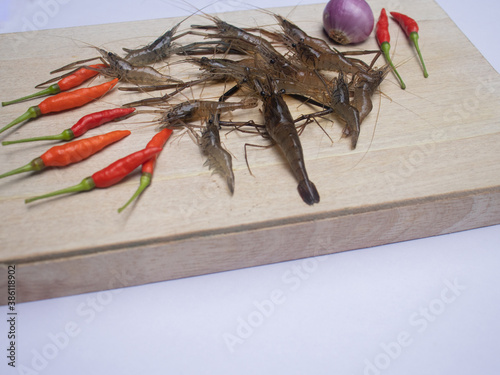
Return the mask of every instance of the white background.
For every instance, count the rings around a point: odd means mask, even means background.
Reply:
[[[0,374],[274,374],[428,374],[500,374],[500,322],[500,225],[465,232],[309,259],[117,290],[22,304],[18,306],[17,369],[8,368],[6,356],[7,338],[6,307],[0,307]],[[59,7],[43,22],[43,29],[176,16],[190,14],[191,8],[186,3],[155,0],[133,1],[58,0]],[[490,0],[462,1],[436,0],[499,72],[500,3]],[[39,11],[45,11],[42,5],[56,1],[1,0],[0,32],[21,32]],[[205,10],[209,12],[233,11],[239,3],[225,0]],[[280,0],[252,2],[263,7],[291,5]],[[203,2],[192,0],[192,4],[199,8],[204,6]]]

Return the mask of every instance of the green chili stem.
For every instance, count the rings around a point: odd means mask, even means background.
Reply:
[[[0,129],[0,133],[1,133],[13,126],[21,122],[41,116],[41,112],[38,106],[32,106],[22,115],[7,125]]]
[[[58,94],[61,90],[58,84],[54,84],[43,90],[33,94],[17,99],[10,101],[2,102],[2,106],[5,106],[17,103],[34,98],[38,97],[43,96]]]
[[[26,165],[0,175],[0,179],[9,176],[25,172],[34,171],[39,171],[45,168],[45,165],[42,159],[38,157]]]
[[[78,184],[64,189],[63,189],[42,195],[26,199],[24,203],[29,203],[37,200],[55,196],[58,195],[92,190],[95,186],[95,183],[92,177],[88,177],[84,179]]]
[[[397,71],[390,57],[390,44],[387,42],[383,42],[380,46],[381,49],[387,61],[390,65],[392,67],[393,71],[399,80],[401,88],[405,90],[406,86],[401,77]]]
[[[418,41],[419,37],[417,32],[411,32],[409,36],[409,38],[413,41],[423,68],[424,77],[426,78],[428,77],[428,73],[422,56],[419,46]]]
[[[74,137],[75,139],[74,134],[72,130],[70,129],[66,129],[61,133],[57,135],[43,136],[24,139],[8,141],[4,141],[3,140],[2,145],[7,145],[21,143],[37,141],[50,140],[59,140],[68,141],[73,139]]]
[[[152,177],[151,173],[143,173],[140,179],[140,184],[138,188],[134,194],[125,205],[118,209],[119,214],[120,213],[133,201],[150,185],[152,178]]]

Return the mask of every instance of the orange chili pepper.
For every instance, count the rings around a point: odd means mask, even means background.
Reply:
[[[52,85],[45,89],[36,93],[17,99],[10,101],[2,102],[2,106],[5,106],[38,97],[43,96],[50,95],[54,95],[60,93],[60,92],[69,90],[78,86],[89,79],[100,73],[96,70],[94,70],[83,68],[77,70],[66,76],[63,76],[61,80],[57,83]],[[88,66],[95,69],[106,67],[106,65],[102,64]],[[47,83],[52,82],[57,79],[52,79],[37,86],[45,85],[43,84]]]
[[[82,106],[94,100],[103,96],[117,84],[118,80],[117,77],[111,81],[92,87],[79,89],[69,92],[63,92],[48,98],[43,101],[37,106],[32,106],[22,115],[7,125],[0,129],[0,133],[19,123],[29,119],[35,118],[50,113],[58,112]]]
[[[20,173],[32,171],[39,171],[49,167],[58,167],[65,166],[76,163],[89,157],[111,144],[116,142],[131,134],[127,129],[126,131],[114,131],[109,133],[88,138],[71,142],[65,144],[52,147],[39,157],[35,158],[29,163],[24,166],[0,175],[0,178],[2,178]]]

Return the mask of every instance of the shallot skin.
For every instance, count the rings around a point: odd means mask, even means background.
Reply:
[[[372,31],[374,26],[374,18],[372,10],[365,0],[330,0],[325,7],[323,14],[323,22],[324,28],[329,37],[336,42],[344,45],[363,42],[368,38]]]

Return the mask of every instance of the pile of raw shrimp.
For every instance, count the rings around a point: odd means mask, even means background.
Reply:
[[[309,36],[297,26],[281,16],[273,14],[280,28],[256,28],[249,30],[236,27],[214,16],[206,16],[208,25],[193,25],[186,31],[178,34],[179,23],[150,44],[136,50],[124,49],[126,54],[122,57],[110,51],[99,49],[99,58],[106,65],[98,70],[103,75],[115,78],[130,85],[120,90],[148,92],[147,98],[125,104],[131,107],[147,106],[158,107],[151,111],[159,114],[160,129],[167,128],[174,129],[187,128],[193,136],[207,160],[206,164],[226,180],[230,193],[234,191],[235,182],[231,154],[222,146],[219,132],[225,128],[253,131],[269,139],[281,152],[298,184],[298,192],[305,203],[311,205],[320,201],[319,193],[307,173],[298,127],[314,121],[318,117],[333,116],[343,124],[343,135],[350,138],[352,149],[356,147],[361,124],[372,109],[372,97],[388,72],[387,66],[378,69],[367,63],[350,55],[338,51],[322,39]],[[189,87],[224,82],[226,89],[217,100],[186,100],[174,105],[168,104],[170,100]],[[172,56],[182,56],[182,62],[198,66],[198,74],[194,79],[182,81],[155,70],[151,65],[161,62],[168,62]],[[242,123],[238,123],[224,120],[224,114],[236,110],[252,108],[261,105],[261,118]],[[294,119],[291,114],[287,102],[289,96],[317,107],[317,111]],[[197,42],[181,43],[183,35],[196,35],[202,37]],[[172,90],[167,94],[156,97],[150,94],[156,90]],[[92,59],[69,64],[65,69],[83,65]],[[243,93],[243,99],[236,101],[227,99]],[[378,51],[364,51],[371,54]],[[202,125],[192,126],[195,122]]]

